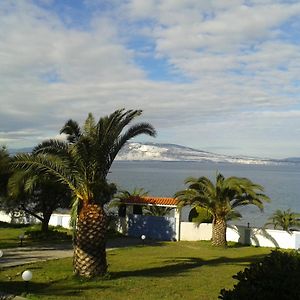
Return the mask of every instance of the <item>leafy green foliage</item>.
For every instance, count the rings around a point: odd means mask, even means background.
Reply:
[[[70,232],[67,230],[63,228],[55,227],[50,227],[50,229],[46,232],[42,231],[40,226],[33,226],[26,230],[25,233],[26,238],[30,239],[34,241],[47,241],[45,240],[52,241],[58,240],[63,241],[71,241],[72,236]]]
[[[294,229],[295,229],[300,226],[300,214],[295,212],[293,212],[289,209],[285,211],[280,210],[276,210],[273,214],[268,220],[268,221],[265,225],[265,226],[269,225],[273,225],[274,229],[281,228],[286,231],[289,232]]]
[[[8,184],[9,196],[3,204],[4,211],[12,213],[19,212],[23,212],[32,216],[42,222],[42,230],[46,232],[48,229],[48,223],[53,212],[58,208],[66,208],[70,206],[71,199],[71,195],[66,186],[56,182],[55,178],[49,175],[43,176],[39,176],[30,169],[26,171],[15,171],[10,178]]]
[[[11,173],[10,166],[9,168],[10,158],[7,150],[5,147],[1,147],[0,150],[0,198],[3,197],[5,197],[7,194],[7,183]]]
[[[246,178],[234,177],[225,178],[222,174],[218,173],[217,172],[215,184],[206,177],[195,178],[191,177],[187,178],[185,182],[189,187],[186,189],[178,192],[174,195],[177,198],[179,207],[190,205],[194,208],[199,207],[205,208],[213,218],[213,231],[212,244],[226,246],[226,221],[235,218],[241,217],[240,213],[235,209],[239,206],[252,205],[256,206],[262,211],[264,202],[270,200],[263,192],[263,187]],[[215,230],[217,225],[221,227]]]
[[[282,252],[278,250],[274,251],[259,262],[253,263],[243,271],[238,272],[233,278],[239,281],[234,287],[233,290],[222,289],[219,299],[228,300],[237,300],[241,299],[245,300],[249,299],[250,300],[255,299],[259,300],[274,299],[300,299],[300,290],[299,286],[300,270],[300,255],[297,251],[289,252]]]
[[[1,221],[0,222],[0,229],[3,228],[21,228],[28,227],[31,225],[29,224],[25,225],[27,224],[9,223]]]
[[[175,195],[179,202],[179,206],[190,205],[194,207],[205,207],[215,219],[218,216],[226,217],[226,215],[234,211],[236,207],[252,204],[263,210],[263,201],[269,201],[269,198],[263,194],[263,187],[257,184],[255,184],[250,180],[246,178],[232,177],[225,178],[222,174],[218,173],[216,177],[216,185],[206,177],[195,178],[193,177],[187,178],[185,182],[188,186],[187,190],[179,191]]]
[[[113,200],[109,203],[109,207],[113,208],[114,207],[120,207],[124,201],[125,201],[133,197],[141,197],[146,196],[148,195],[148,191],[146,191],[142,188],[138,188],[136,187],[131,191],[125,190],[121,190],[114,196]]]
[[[175,208],[170,207],[166,207],[154,205],[150,206],[147,206],[143,207],[143,214],[151,216],[166,216]]]
[[[195,207],[190,211],[189,218],[189,222],[193,222],[198,224],[205,223],[212,223],[213,218],[212,216],[206,208],[200,207]]]
[[[141,134],[146,134],[151,136],[155,136],[155,130],[149,123],[139,123],[131,126],[125,131],[125,127],[131,123],[135,118],[141,115],[142,110],[128,110],[120,109],[107,116],[101,117],[97,123],[92,114],[89,114],[82,129],[75,120],[71,120],[67,121],[60,132],[67,135],[67,141],[51,140],[46,141],[35,147],[33,154],[22,154],[16,155],[11,165],[16,169],[31,171],[41,176],[50,175],[55,177],[56,181],[68,187],[73,195],[73,206],[72,211],[75,218],[83,203],[96,203],[102,205],[110,201],[113,195],[116,191],[116,186],[107,182],[106,177],[113,161],[120,150],[129,139]]]

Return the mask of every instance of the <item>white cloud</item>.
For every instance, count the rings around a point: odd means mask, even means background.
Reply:
[[[295,153],[300,150],[298,143],[293,140],[299,139],[299,112],[297,108],[299,104],[300,52],[299,41],[284,38],[288,32],[281,25],[300,15],[300,4],[277,1],[252,1],[249,6],[244,5],[244,1],[204,1],[195,0],[161,1],[157,0],[100,2],[85,0],[86,5],[94,9],[86,29],[78,29],[65,25],[58,14],[50,9],[42,8],[29,1],[6,1],[0,2],[0,143],[6,141],[10,145],[27,145],[55,135],[67,119],[72,118],[82,122],[90,110],[97,118],[120,107],[145,109],[144,120],[152,122],[159,132],[158,141],[175,142],[200,148],[235,147],[237,152],[269,156],[291,153],[293,144]],[[135,62],[137,58],[165,59],[170,74],[189,79],[182,83],[149,79],[148,74],[157,66],[149,64],[142,67]],[[98,4],[107,5],[112,9],[97,11]],[[138,50],[129,43],[133,40],[141,44]],[[50,8],[52,2],[47,0],[44,5]],[[263,148],[267,137],[271,140]],[[286,143],[279,143],[280,136]]]

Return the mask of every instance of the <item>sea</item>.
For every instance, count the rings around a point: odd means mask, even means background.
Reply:
[[[262,227],[275,210],[279,209],[283,210],[290,209],[295,212],[300,212],[300,164],[257,165],[239,164],[200,162],[156,161],[115,161],[112,166],[108,176],[108,180],[117,184],[118,189],[131,191],[135,188],[142,188],[150,193],[148,195],[163,197],[173,197],[176,192],[186,188],[183,181],[190,176],[196,177],[205,176],[214,181],[218,171],[226,177],[231,176],[236,176],[249,178],[255,183],[262,185],[265,189],[265,194],[271,198],[271,202],[264,205],[264,211],[262,212],[255,206],[251,205],[237,208],[244,218],[234,221],[235,224],[244,225],[254,227]]]

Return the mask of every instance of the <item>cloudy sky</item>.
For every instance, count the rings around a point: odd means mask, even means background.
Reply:
[[[300,1],[254,0],[82,0],[0,0],[0,143],[12,148],[31,146],[45,139],[56,136],[66,120],[72,118],[82,123],[90,111],[98,118],[119,108],[144,109],[142,120],[152,123],[159,133],[156,139],[144,138],[138,140],[179,144],[223,154],[239,154],[278,158],[300,155]]]

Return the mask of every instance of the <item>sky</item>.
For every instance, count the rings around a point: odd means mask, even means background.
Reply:
[[[91,111],[97,119],[120,108],[144,110],[140,120],[151,123],[157,130],[157,138],[141,137],[134,141],[165,143],[173,143],[222,154],[280,158],[300,156],[300,1],[253,0],[83,0],[0,0],[0,144],[12,149],[33,146],[48,138],[58,138],[60,129],[68,119],[74,119],[81,125]]]

